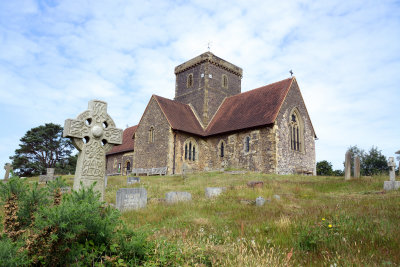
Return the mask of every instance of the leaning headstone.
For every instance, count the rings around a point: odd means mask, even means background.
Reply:
[[[222,192],[226,191],[226,187],[207,187],[205,190],[205,195],[207,198],[211,198],[219,196]]]
[[[147,203],[147,192],[145,188],[122,188],[117,191],[116,196],[116,208],[122,211],[135,210],[146,207]]]
[[[395,170],[396,164],[394,160],[394,157],[389,157],[388,165],[389,167],[389,173],[390,181],[384,181],[384,190],[397,190],[399,187],[400,189],[400,181],[395,181]]]
[[[105,180],[105,154],[115,145],[122,144],[122,129],[117,129],[113,120],[107,113],[107,103],[99,100],[91,100],[88,105],[88,109],[82,113],[75,119],[67,119],[65,122],[63,137],[67,137],[71,138],[72,142],[79,152],[74,180],[73,190],[78,191],[82,183],[84,187],[89,187],[95,182],[94,190],[101,194],[101,200],[104,200]]]
[[[166,203],[176,203],[182,201],[188,201],[192,200],[192,196],[190,193],[186,192],[168,192],[167,194],[166,192],[165,199]]]
[[[345,180],[347,180],[351,179],[351,152],[349,151],[347,151],[345,155]]]
[[[247,183],[247,186],[253,188],[262,188],[264,184],[264,182],[260,181],[251,181]]]
[[[360,178],[360,160],[359,156],[355,156],[354,161],[354,178]]]
[[[6,172],[5,171],[4,181],[7,181],[9,177],[10,172],[12,169],[12,165],[10,163],[6,163],[4,167],[4,168]]]
[[[282,198],[280,196],[275,194],[274,196],[273,194],[273,198],[277,200],[280,200]]]
[[[131,184],[140,183],[140,177],[128,177],[127,180],[127,184]]]
[[[45,183],[49,181],[53,181],[55,179],[54,174],[54,168],[47,168],[46,175],[40,175],[39,178],[39,183]]]
[[[261,197],[257,197],[256,200],[256,206],[263,206],[265,203],[266,201],[263,197],[259,196]]]

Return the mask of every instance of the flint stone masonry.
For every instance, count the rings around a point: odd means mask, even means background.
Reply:
[[[226,187],[207,187],[205,190],[205,195],[207,198],[211,198],[219,196],[222,192],[226,191]]]
[[[192,199],[192,195],[188,192],[167,192],[165,196],[166,203],[168,203],[170,204],[179,202],[184,201],[191,201]]]
[[[9,177],[10,171],[13,169],[11,164],[10,163],[6,163],[4,167],[4,168],[6,172],[5,171],[4,181],[7,181]]]
[[[400,188],[400,181],[395,181],[395,170],[396,164],[394,160],[394,157],[389,157],[388,165],[389,167],[389,173],[390,181],[384,181],[384,190],[388,190],[386,191],[393,190],[398,190],[396,189]]]
[[[360,178],[360,160],[359,156],[355,156],[354,161],[354,178]]]
[[[121,211],[136,210],[143,208],[145,208],[147,204],[147,192],[145,188],[122,188],[117,191],[116,196],[116,208]]]
[[[351,152],[349,151],[347,151],[345,155],[345,180],[347,180],[351,179]]]
[[[256,200],[256,206],[263,206],[265,203],[266,201],[263,197],[259,196],[261,197],[257,197]]]
[[[44,183],[49,181],[53,181],[55,179],[54,174],[54,168],[47,168],[47,170],[46,175],[40,175],[39,178],[39,183]]]
[[[138,177],[128,177],[127,180],[127,184],[131,184],[140,183],[140,178]]]
[[[82,113],[75,119],[68,119],[65,121],[63,137],[70,137],[75,148],[79,151],[74,181],[73,189],[77,192],[80,188],[82,183],[84,187],[89,187],[95,182],[94,190],[101,194],[101,200],[104,200],[105,182],[105,155],[115,144],[122,144],[122,129],[117,129],[113,120],[107,113],[107,103],[99,100],[91,100],[88,105],[88,109]]]

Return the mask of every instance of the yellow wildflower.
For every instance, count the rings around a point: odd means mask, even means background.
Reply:
[[[322,221],[325,221],[325,218],[322,218]]]
[[[332,225],[330,224],[327,226],[330,228],[332,228]]]

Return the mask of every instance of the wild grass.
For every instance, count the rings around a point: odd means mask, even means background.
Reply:
[[[383,192],[383,181],[389,178],[381,176],[366,177],[356,180],[345,181],[343,177],[321,177],[290,175],[284,176],[255,173],[231,174],[220,172],[189,174],[184,178],[180,176],[159,176],[141,177],[141,184],[128,185],[124,176],[109,176],[105,199],[109,203],[115,203],[116,192],[119,188],[142,187],[147,189],[149,201],[145,209],[125,212],[121,215],[127,225],[133,229],[147,233],[148,239],[155,242],[154,256],[147,265],[216,266],[395,266],[400,265],[400,191]],[[192,194],[193,201],[169,205],[162,201],[168,191],[186,191]],[[205,199],[205,187],[227,187],[226,192],[214,199]],[[258,207],[252,204],[259,195],[268,200],[263,207]],[[249,188],[246,183],[250,181],[264,181],[263,188]],[[73,177],[68,176],[66,181],[72,185]],[[280,200],[273,198],[279,194]]]

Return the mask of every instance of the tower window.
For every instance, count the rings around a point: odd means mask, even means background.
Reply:
[[[248,135],[245,139],[245,152],[249,152],[250,150],[250,138]]]
[[[187,80],[187,88],[189,88],[193,86],[193,74],[192,73],[188,75]]]
[[[224,88],[228,88],[228,78],[224,73],[222,76],[222,87]]]

